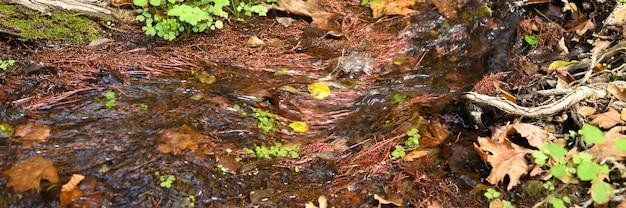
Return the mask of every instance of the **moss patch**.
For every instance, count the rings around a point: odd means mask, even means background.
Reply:
[[[8,5],[0,3],[0,28],[5,28],[14,31],[18,31],[23,41],[28,40],[36,40],[34,39],[45,40],[60,41],[61,43],[72,44],[77,44],[81,45],[98,38],[103,32],[98,24],[88,18],[84,17],[77,13],[68,13],[64,12],[55,14],[51,16],[42,15],[40,12],[31,10],[21,6]]]

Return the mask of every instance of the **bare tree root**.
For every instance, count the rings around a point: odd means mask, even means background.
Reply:
[[[526,107],[520,106],[505,99],[501,98],[484,95],[473,92],[468,92],[462,97],[474,103],[483,103],[497,108],[509,114],[514,115],[535,118],[557,113],[566,110],[572,106],[590,97],[601,98],[605,97],[607,93],[604,89],[597,89],[586,86],[582,86],[573,90],[562,98],[555,102],[550,104],[536,107]]]

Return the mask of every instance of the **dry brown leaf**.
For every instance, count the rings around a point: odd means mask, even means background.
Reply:
[[[607,87],[607,91],[612,95],[616,97],[617,99],[621,101],[626,102],[626,82],[624,81],[615,81],[610,83],[609,83]]]
[[[595,47],[591,50],[594,51],[595,51],[599,53],[603,51],[609,47],[611,43],[610,41],[602,40],[596,40],[592,45]]]
[[[618,204],[616,208],[626,208],[626,200],[622,199],[620,203]]]
[[[552,141],[556,139],[555,135],[550,134],[540,127],[531,124],[523,123],[518,123],[520,124],[507,125],[506,135],[508,136],[513,134],[518,133],[527,140],[530,145],[537,148],[540,148],[544,141]]]
[[[488,137],[477,137],[478,145],[474,142],[474,148],[481,158],[493,167],[493,168],[486,180],[492,184],[497,184],[505,179],[508,174],[510,181],[507,187],[508,191],[518,184],[521,176],[528,173],[528,164],[525,158],[525,155],[531,153],[532,150],[521,147],[513,143],[507,138],[502,139],[498,142],[493,140]]]
[[[302,0],[278,0],[276,4],[268,4],[264,5],[269,9],[273,9],[287,12],[299,15],[313,18],[311,24],[320,29],[327,30],[332,30],[336,29],[334,23],[335,21],[340,15],[328,12],[318,2],[318,0],[310,0],[306,1]]]
[[[504,202],[500,199],[496,199],[492,200],[489,204],[489,208],[503,208],[504,206]]]
[[[432,0],[432,2],[438,10],[440,14],[442,14],[446,16],[446,18],[451,19],[457,19],[458,17],[457,11],[455,7],[460,3],[458,1],[450,0]]]
[[[398,206],[402,206],[402,198],[390,199],[388,200],[383,198],[376,194],[374,194],[374,199],[379,201],[380,204],[392,204]]]
[[[626,138],[626,136],[620,132],[626,131],[626,126],[615,126],[608,131],[604,135],[605,139],[603,143],[596,144],[592,147],[584,151],[584,152],[588,153],[593,156],[594,160],[602,160],[609,159],[617,161],[626,159],[626,152],[620,151],[617,150],[614,141],[621,138]]]
[[[493,81],[493,84],[496,89],[508,100],[514,103],[518,102],[517,101],[516,97],[511,94],[508,92],[502,89],[499,85],[499,81]]]
[[[607,25],[621,25],[626,19],[626,6],[620,5],[622,4],[617,4],[617,5],[613,10],[607,19],[603,22]]]
[[[40,188],[40,180],[47,180],[52,183],[58,183],[59,181],[58,175],[56,170],[54,166],[50,160],[46,159],[41,156],[37,155],[25,159],[13,165],[10,169],[3,172],[3,175],[6,175],[10,177],[9,182],[5,185],[8,187],[13,187],[16,192],[24,192],[33,189],[39,192]]]
[[[447,128],[441,125],[441,123],[437,121],[431,121],[428,126],[423,128],[419,130],[420,136],[421,134],[420,142],[420,146],[424,148],[427,148],[439,146],[449,135],[450,134]]]
[[[565,84],[566,87],[569,86],[570,83],[576,80],[568,71],[564,70],[556,70],[556,75],[558,79],[561,83]]]
[[[403,158],[403,160],[409,162],[414,160],[415,159],[420,158],[429,154],[429,151],[418,150],[414,150],[406,154]]]
[[[164,130],[159,134],[158,139],[159,143],[158,147],[158,151],[162,153],[171,153],[175,155],[182,151],[186,149],[193,151],[198,149],[197,142],[200,137],[206,137],[193,131],[189,126],[183,125],[179,129],[175,130],[169,129]]]
[[[246,44],[247,46],[251,48],[255,48],[263,45],[264,43],[265,42],[256,36],[251,36],[248,40]]]
[[[416,10],[410,9],[414,5],[419,2],[424,2],[424,0],[381,0],[381,2],[377,3],[373,1],[370,3],[370,7],[372,10],[372,14],[374,19],[381,17],[385,15],[407,15],[416,12]]]
[[[20,142],[21,142],[23,146],[29,146],[37,142],[42,142],[46,140],[50,134],[50,130],[49,126],[37,123],[29,123],[29,124],[17,126],[15,130],[15,136],[17,136],[21,137]]]
[[[594,114],[595,112],[596,114],[596,109],[595,107],[585,106],[581,106],[575,111],[579,114],[584,117],[586,117]]]
[[[624,122],[621,118],[621,114],[616,110],[613,108],[608,108],[610,109],[606,112],[598,114],[595,117],[590,123],[591,124],[597,126],[601,128],[608,129],[618,124],[624,124]]]
[[[72,178],[67,183],[62,186],[62,190],[60,195],[59,204],[61,206],[63,206],[67,204],[67,203],[80,198],[81,197],[85,195],[83,191],[81,189],[77,188],[78,184],[85,178],[83,175],[77,174],[73,174]]]
[[[60,191],[69,191],[75,189],[78,184],[85,178],[83,175],[77,174],[73,174],[71,178],[67,183],[62,186],[62,190]]]
[[[596,25],[590,20],[592,19],[588,19],[583,21],[577,22],[579,23],[568,30],[570,32],[576,32],[576,34],[580,36],[586,33],[588,30],[593,29],[594,29]]]

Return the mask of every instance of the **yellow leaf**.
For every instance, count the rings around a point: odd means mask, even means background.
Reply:
[[[314,83],[308,85],[307,88],[311,95],[312,95],[317,99],[322,100],[329,96],[330,94],[330,89],[326,84],[320,83]]]
[[[288,126],[293,129],[291,130],[298,133],[300,133],[308,131],[309,127],[308,126],[305,122],[299,121],[295,122],[293,122]]]
[[[557,60],[555,61],[554,61],[549,65],[547,73],[550,74],[556,70],[557,69],[561,67],[566,66],[575,63],[579,62],[577,60],[569,61]]]
[[[374,199],[379,201],[380,204],[392,204],[398,206],[402,206],[402,198],[396,198],[392,200],[393,199],[385,199],[382,197],[376,194],[374,194]]]

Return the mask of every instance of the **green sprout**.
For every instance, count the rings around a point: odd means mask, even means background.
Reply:
[[[10,67],[14,66],[15,62],[15,60],[0,60],[0,69],[4,70],[2,71],[7,71]]]
[[[160,176],[159,179],[161,182],[160,181],[160,186],[164,188],[171,188],[172,184],[176,179],[174,175],[171,175],[167,176],[167,178],[164,176]]]
[[[524,39],[529,45],[534,46],[538,43],[539,39],[537,35],[528,35],[524,36]]]
[[[111,91],[108,91],[104,96],[107,101],[105,104],[105,107],[108,109],[110,109],[116,106],[116,99],[115,92]]]
[[[406,155],[406,151],[404,147],[401,145],[397,145],[393,151],[392,151],[391,155],[395,158],[400,158],[405,156]]]
[[[408,147],[414,148],[415,147],[419,146],[419,140],[421,137],[418,130],[419,129],[413,128],[406,132],[406,133],[409,137],[405,142],[404,144]]]
[[[408,95],[404,94],[395,93],[392,95],[391,104],[401,104],[405,102],[408,98]]]
[[[196,198],[193,194],[189,195],[187,198],[189,201],[189,207],[193,207],[195,206]]]
[[[493,188],[488,188],[486,192],[485,191],[484,196],[491,200],[492,200],[499,198],[501,195],[501,193],[497,191]]]
[[[247,153],[255,157],[263,159],[278,158],[299,158],[299,151],[300,145],[295,143],[283,145],[277,142],[272,146],[268,147],[264,144],[260,146],[255,145],[254,150],[248,148],[243,148]]]

